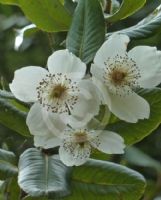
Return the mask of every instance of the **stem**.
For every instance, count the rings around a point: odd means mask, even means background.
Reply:
[[[107,14],[111,14],[112,2],[112,0],[107,0],[107,3],[105,11]],[[105,20],[106,24],[105,22],[106,26],[106,30],[111,24],[111,22],[108,22],[108,21],[105,16]]]
[[[107,1],[106,10],[105,8],[106,13],[111,14],[112,0],[107,0]]]
[[[51,33],[47,33],[49,44],[50,48],[53,53],[54,50],[54,39],[52,34]]]

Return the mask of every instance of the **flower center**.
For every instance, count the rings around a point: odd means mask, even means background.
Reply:
[[[85,132],[79,132],[75,133],[75,141],[80,144],[80,145],[85,143],[86,141],[87,143],[88,138],[87,137],[87,133]]]
[[[111,81],[113,81],[113,82],[117,87],[117,85],[121,85],[125,78],[127,74],[126,72],[120,71],[117,69],[118,70],[114,70],[111,74]]]
[[[37,90],[37,97],[40,104],[48,111],[59,113],[69,113],[70,111],[77,102],[78,98],[79,89],[77,86],[77,82],[74,82],[69,78],[65,75],[61,73],[57,74],[49,74],[40,82],[38,87],[36,88]]]
[[[112,58],[108,58],[106,62],[105,63],[105,69],[103,77],[104,81],[104,82],[110,91],[112,93],[117,95],[124,96],[132,92],[132,90],[138,87],[139,87],[138,80],[141,76],[140,77],[140,72],[135,62],[136,61],[134,61],[126,55],[124,56],[120,56],[116,55],[116,56]]]
[[[62,98],[65,94],[67,92],[67,88],[63,85],[59,84],[55,86],[54,86],[53,90],[51,94],[51,98]]]

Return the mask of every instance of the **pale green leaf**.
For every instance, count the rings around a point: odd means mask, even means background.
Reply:
[[[18,182],[21,188],[27,193],[31,196],[35,197],[44,196],[55,198],[62,197],[68,194],[69,194],[69,188],[68,177],[70,173],[70,168],[66,167],[58,158],[58,156],[54,155],[49,155],[44,153],[37,149],[32,148],[27,150],[20,156],[19,167],[19,171]]]
[[[149,37],[151,37],[159,33],[161,29],[161,11],[158,11],[158,7],[153,13],[145,18],[137,24],[128,28],[117,31],[117,33],[120,33],[128,35],[132,40],[141,39],[145,38],[146,40]],[[113,33],[109,33],[108,32],[107,37],[112,34]]]
[[[14,95],[12,93],[5,90],[1,90],[0,88],[0,98],[4,98],[11,99],[9,98],[14,99],[15,99]]]

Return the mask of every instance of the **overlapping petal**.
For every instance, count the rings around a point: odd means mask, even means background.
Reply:
[[[45,149],[49,148],[53,148],[60,145],[61,140],[60,137],[58,137],[61,133],[61,128],[65,126],[58,116],[52,116],[53,118],[55,117],[55,120],[52,120],[52,130],[51,127],[49,125],[44,117],[44,113],[39,103],[35,103],[31,108],[28,114],[26,123],[27,123],[28,126],[31,134],[34,135],[34,144],[36,147],[40,147]]]
[[[89,122],[91,118],[98,114],[100,104],[101,104],[98,92],[94,84],[89,80],[84,80],[79,83],[80,91],[80,93],[78,99],[78,101],[76,105],[72,111],[71,109],[71,114],[72,114],[69,118],[69,124],[74,127],[80,127],[86,125],[88,121]]]

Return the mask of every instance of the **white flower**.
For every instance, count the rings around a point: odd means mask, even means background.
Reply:
[[[83,164],[87,161],[90,156],[93,147],[105,153],[110,154],[120,154],[124,153],[124,150],[123,150],[125,146],[122,137],[115,133],[110,131],[93,130],[89,130],[85,128],[81,128],[83,129],[66,129],[63,134],[61,143],[60,144],[59,152],[60,158],[65,165],[70,166],[74,166],[72,165],[78,166]]]
[[[57,117],[53,115],[57,115],[64,120],[70,120],[68,118],[69,114],[73,114],[71,118],[77,117],[80,121],[82,118],[85,122],[90,120],[93,116],[97,114],[99,110],[99,106],[97,98],[95,102],[93,99],[93,95],[91,92],[94,88],[93,84],[88,80],[83,80],[85,73],[86,69],[86,65],[78,58],[67,50],[60,50],[55,52],[49,57],[47,62],[48,70],[40,67],[32,66],[25,67],[21,69],[16,70],[14,78],[11,84],[10,83],[10,88],[15,97],[25,102],[36,102],[31,108],[28,115],[27,122],[28,126],[32,126],[34,119],[37,115],[38,110],[41,109],[42,120],[46,121],[47,125],[51,125],[52,130],[55,126],[53,122],[55,117]],[[86,105],[90,104],[90,106]]]
[[[32,126],[29,126],[31,132],[34,136],[34,146],[39,147],[46,149],[55,147],[60,146],[59,151],[60,158],[65,165],[70,166],[76,165],[77,166],[82,164],[86,162],[90,156],[92,148],[95,148],[105,153],[112,154],[120,154],[124,152],[123,150],[125,146],[122,137],[115,133],[110,131],[102,130],[104,131],[98,130],[91,130],[86,127],[88,126],[82,126],[81,128],[73,127],[75,126],[70,127],[62,122],[58,116],[52,119],[55,125],[55,129],[52,130],[48,128],[42,118],[41,110],[39,109],[37,112],[37,116],[29,118],[33,120]]]
[[[143,46],[139,46],[135,47],[128,52],[126,52],[127,47],[129,40],[128,36],[120,34],[113,34],[101,47],[96,54],[94,59],[94,63],[91,67],[91,71],[93,78],[94,83],[98,86],[100,91],[102,91],[103,101],[104,104],[107,104],[111,112],[121,119],[130,122],[135,123],[140,119],[149,118],[150,108],[148,102],[139,95],[135,93],[135,89],[140,88],[151,88],[157,86],[161,81],[161,51],[157,51],[156,47]]]

